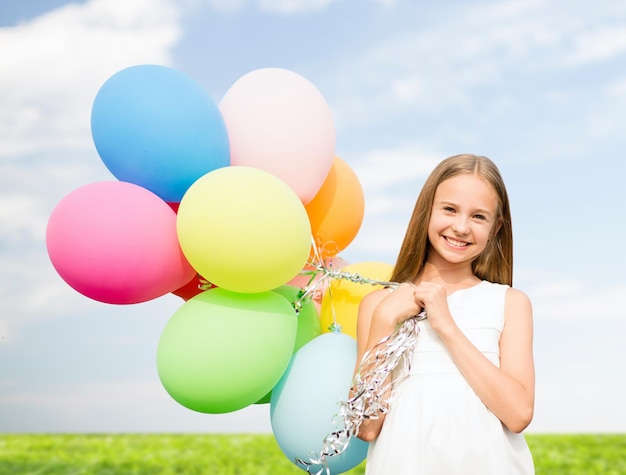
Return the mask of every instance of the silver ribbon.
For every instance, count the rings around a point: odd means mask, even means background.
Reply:
[[[354,283],[361,284],[379,285],[392,288],[396,288],[399,284],[391,282],[366,278],[357,273],[353,273],[332,269],[332,262],[329,266],[322,260],[317,260],[308,263],[314,269],[300,272],[300,275],[311,275],[308,284],[301,290],[298,300],[292,303],[297,312],[300,311],[304,301],[309,298],[321,287],[328,281],[333,279],[342,280],[347,280]],[[314,280],[321,274],[322,277],[316,281]],[[330,285],[327,291],[331,292]],[[337,325],[335,321],[334,325]]]

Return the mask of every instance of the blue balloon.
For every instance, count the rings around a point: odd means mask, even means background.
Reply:
[[[157,65],[138,65],[121,70],[106,81],[97,93],[92,107],[91,120],[92,137],[100,157],[106,166],[117,179],[139,185],[155,193],[167,202],[178,203],[191,184],[208,172],[229,165],[230,151],[227,129],[219,108],[204,89],[188,76],[174,69]]]
[[[338,428],[333,419],[339,412],[339,400],[346,400],[352,380],[356,359],[356,341],[349,335],[331,332],[322,334],[306,344],[293,356],[287,369],[273,390],[270,403],[270,416],[272,428],[276,441],[283,452],[292,462],[304,470],[307,469],[296,462],[297,458],[308,462],[311,452],[319,454],[323,447],[323,440],[330,432]],[[366,457],[369,443],[353,437],[344,453],[326,458],[333,475],[345,472],[360,464]],[[315,473],[322,467],[317,464],[310,472]]]

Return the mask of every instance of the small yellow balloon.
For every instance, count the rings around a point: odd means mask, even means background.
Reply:
[[[307,261],[311,244],[311,228],[305,208],[296,193],[282,180],[265,171],[251,167],[229,166],[209,172],[197,180],[187,191],[181,201],[177,216],[177,234],[182,251],[193,268],[206,279],[218,287],[239,293],[257,293],[274,289],[284,284],[296,275]]]
[[[342,332],[356,339],[356,332],[358,312],[358,308],[363,297],[374,290],[381,288],[380,284],[376,285],[352,282],[344,279],[333,279],[323,297],[321,306],[320,319],[323,333],[329,332],[333,323],[341,324]],[[393,266],[387,263],[374,261],[351,264],[342,268],[342,272],[357,274],[365,278],[378,281],[388,281],[393,271]]]

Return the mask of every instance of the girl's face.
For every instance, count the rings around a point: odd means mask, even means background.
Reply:
[[[428,229],[429,246],[428,261],[433,263],[470,264],[485,248],[494,228],[498,223],[499,218],[497,214],[498,200],[496,193],[488,183],[475,175],[463,174],[448,179],[439,184],[435,194]]]

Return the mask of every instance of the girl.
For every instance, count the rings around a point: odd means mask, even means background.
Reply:
[[[532,457],[521,432],[531,422],[534,405],[534,367],[532,351],[532,307],[526,295],[512,287],[512,230],[507,192],[497,167],[486,157],[465,154],[447,158],[437,166],[427,180],[417,200],[391,279],[402,284],[394,290],[377,290],[364,297],[359,308],[357,331],[358,361],[383,338],[391,334],[406,319],[425,309],[428,319],[417,323],[420,330],[408,375],[394,389],[389,413],[361,425],[358,437],[371,442],[367,460],[366,475],[466,474],[497,475],[534,473]]]

